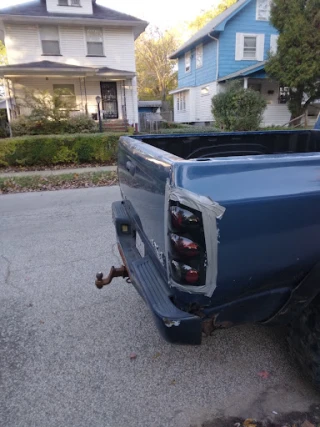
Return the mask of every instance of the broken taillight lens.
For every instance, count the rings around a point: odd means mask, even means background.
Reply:
[[[180,283],[195,284],[199,281],[199,272],[195,269],[188,265],[173,260],[171,263],[171,269],[172,275],[175,281]]]
[[[170,235],[170,239],[172,248],[177,254],[181,256],[192,257],[199,255],[200,252],[200,248],[198,244],[189,239],[188,238],[177,235],[178,234],[171,233]]]
[[[191,212],[178,206],[172,206],[170,209],[172,226],[176,229],[188,229],[200,226],[201,222],[200,218],[198,216]]]

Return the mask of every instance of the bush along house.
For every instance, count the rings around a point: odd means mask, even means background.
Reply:
[[[22,114],[28,115],[28,108],[19,106],[19,98],[23,97],[24,89],[65,93],[74,105],[73,115],[84,114],[98,120],[98,102],[100,97],[101,118],[110,124],[119,125],[128,123],[133,126],[138,127],[138,107],[134,44],[135,39],[145,30],[147,22],[96,4],[96,0],[36,0],[31,2],[0,10],[0,30],[4,31],[8,65],[0,67],[0,76],[5,79],[8,118],[12,119]]]
[[[269,21],[271,0],[238,0],[236,3],[212,20],[176,51],[171,55],[171,59],[178,59],[178,88],[170,93],[174,95],[174,117],[176,122],[187,123],[211,123],[214,119],[211,112],[211,100],[213,96],[222,91],[226,83],[235,79],[240,79],[245,88],[249,88],[259,91],[267,101],[267,106],[263,118],[263,126],[283,125],[290,121],[290,113],[287,106],[287,89],[282,87],[266,75],[264,68],[269,52],[277,49],[278,32]]]

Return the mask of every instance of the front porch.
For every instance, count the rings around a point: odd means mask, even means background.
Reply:
[[[262,126],[283,126],[289,122],[291,117],[291,114],[287,106],[287,99],[284,95],[283,87],[282,89],[278,82],[268,78],[264,70],[265,62],[264,61],[231,74],[223,77],[219,79],[219,86],[220,90],[223,90],[225,83],[232,80],[241,80],[245,89],[249,88],[260,92],[267,102],[267,107],[263,115]]]
[[[0,67],[0,76],[4,77],[7,103],[7,112],[10,121],[20,115],[30,115],[30,109],[22,103],[25,90],[31,90],[39,93],[45,91],[52,93],[58,89],[67,89],[70,97],[74,99],[74,108],[71,115],[85,114],[98,121],[98,110],[97,97],[101,98],[100,105],[100,116],[104,126],[110,127],[115,130],[123,130],[122,127],[129,125],[136,127],[138,122],[137,94],[135,73],[128,71],[110,69],[105,67],[98,69],[65,64],[60,64],[47,61],[42,61],[38,63],[26,64],[19,64]]]

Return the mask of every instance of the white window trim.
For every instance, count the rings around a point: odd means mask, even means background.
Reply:
[[[185,73],[190,73],[191,71],[191,51],[189,51],[185,53],[185,59],[184,57],[185,63]],[[187,70],[187,58],[189,55],[189,70]]]
[[[272,34],[270,37],[270,53],[273,55],[277,53],[278,45],[278,41],[279,35],[277,34]]]
[[[242,33],[236,33],[235,59],[237,61],[263,61],[264,59],[265,36],[264,34]],[[244,55],[244,38],[246,37],[256,37],[257,40],[256,45],[256,53],[255,57],[249,58],[245,58]]]
[[[271,0],[267,0],[269,1],[268,14],[267,18],[265,19],[261,18],[260,19],[258,14],[259,8],[259,1],[261,0],[256,0],[256,20],[259,21],[267,22],[270,21],[271,2]]]
[[[196,46],[196,69],[198,69],[202,67],[203,67],[203,44],[198,44],[200,45]],[[201,52],[201,63],[199,66],[198,63],[198,52]]]
[[[102,33],[102,55],[90,55],[88,51],[88,47],[87,32],[88,29],[96,29],[95,27],[91,27],[89,26],[84,28],[85,34],[85,43],[86,47],[87,57],[105,57],[105,50],[104,35],[104,31],[103,27],[97,27],[97,29],[100,29]]]

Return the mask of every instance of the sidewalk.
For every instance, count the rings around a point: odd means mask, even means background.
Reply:
[[[53,175],[74,174],[78,174],[90,172],[110,172],[118,170],[116,166],[102,166],[100,167],[88,167],[69,169],[46,170],[36,171],[9,172],[5,173],[0,173],[0,178],[20,177],[27,176],[49,176]]]

